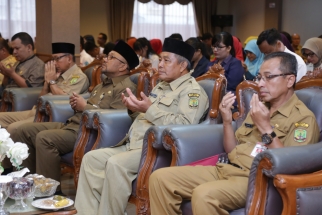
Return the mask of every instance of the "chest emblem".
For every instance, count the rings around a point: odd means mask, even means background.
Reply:
[[[294,140],[297,142],[301,143],[306,141],[307,137],[307,131],[304,129],[296,129],[294,132]]]
[[[200,95],[196,93],[190,93],[188,94],[189,100],[189,108],[197,108],[199,105],[199,99],[198,99]]]

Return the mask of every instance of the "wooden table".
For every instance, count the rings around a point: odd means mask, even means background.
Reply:
[[[38,214],[55,215],[70,215],[75,214],[77,213],[76,209],[72,206],[63,209],[58,211],[48,210],[44,210],[36,208],[31,205],[32,200],[24,200],[25,202],[28,206],[29,207],[22,211],[10,211],[9,209],[10,215],[34,215]],[[15,201],[12,199],[8,198],[5,203],[5,208],[7,208],[7,209],[12,205],[13,205]]]

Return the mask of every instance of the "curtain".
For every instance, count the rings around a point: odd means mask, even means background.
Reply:
[[[36,17],[35,4],[35,0],[0,0],[0,32],[3,38],[7,39],[11,39],[13,35],[19,32],[26,32],[31,35],[33,39],[36,35]]]
[[[211,25],[211,16],[216,14],[217,2],[217,0],[192,0],[194,8],[195,18],[196,18],[198,35],[202,35],[204,33],[208,33],[206,32],[212,33],[213,31],[213,29]]]
[[[131,36],[137,37],[145,37],[150,40],[156,38],[161,39],[162,41],[173,33],[180,33],[185,41],[187,39],[190,37],[196,37],[196,29],[194,17],[193,7],[191,2],[186,5],[182,5],[177,2],[175,2],[169,5],[165,5],[157,4],[156,0],[145,3],[141,3],[142,0],[136,0],[134,6],[133,23]]]
[[[176,2],[177,2],[182,5],[186,5],[190,3],[191,2],[193,1],[191,0],[137,0],[142,3],[147,3],[153,1],[158,4],[164,5],[168,5],[173,3]]]
[[[107,0],[107,9],[108,13],[107,17],[108,31],[108,37],[110,41],[114,41],[118,39],[122,39],[127,40],[125,39],[131,36],[132,23],[133,15],[134,1],[132,0],[131,1],[127,0]]]

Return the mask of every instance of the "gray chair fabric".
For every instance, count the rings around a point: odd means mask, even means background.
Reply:
[[[33,88],[9,88],[9,101],[11,102],[12,106],[12,111],[18,111],[31,110],[34,105],[36,105],[37,101],[38,98],[41,91],[42,87],[37,87]]]

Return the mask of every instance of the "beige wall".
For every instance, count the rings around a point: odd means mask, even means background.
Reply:
[[[80,0],[80,24],[81,22],[80,30],[80,34],[83,36],[89,34],[93,35],[95,39],[96,40],[99,33],[101,32],[107,34],[107,21],[106,0]]]
[[[321,13],[322,5],[322,0],[283,0],[283,9],[282,30],[289,32],[290,34],[294,33],[298,33],[301,37],[301,44],[303,45],[306,40],[312,37],[317,37],[322,34],[322,23],[321,19],[322,17]]]

